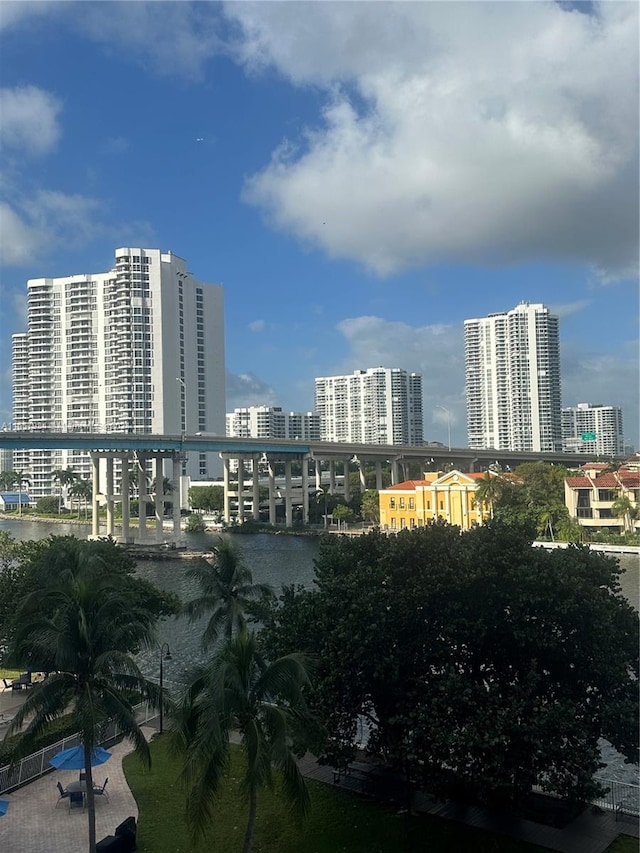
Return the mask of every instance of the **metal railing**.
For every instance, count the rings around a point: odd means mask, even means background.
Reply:
[[[632,784],[599,778],[597,779],[604,787],[608,788],[608,792],[601,798],[591,800],[592,804],[602,808],[615,811],[616,815],[627,815],[635,817],[640,817],[640,786]]]
[[[49,763],[50,759],[62,750],[76,746],[81,743],[80,735],[75,733],[32,754],[22,759],[13,766],[5,766],[0,768],[0,794],[14,790],[50,772],[54,769]],[[135,707],[136,719],[139,725],[144,725],[157,717],[157,712],[144,704]],[[101,741],[102,746],[117,739],[122,733],[118,728],[114,720],[108,724]]]

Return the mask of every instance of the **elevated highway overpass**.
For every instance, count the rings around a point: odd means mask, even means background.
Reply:
[[[150,461],[155,467],[156,482],[163,482],[166,464],[171,465],[173,493],[178,494],[183,459],[185,453],[211,451],[220,453],[224,464],[224,517],[228,522],[234,514],[244,519],[245,501],[252,504],[252,515],[257,520],[259,507],[258,465],[253,465],[249,483],[245,479],[245,461],[261,462],[267,465],[269,489],[269,520],[274,524],[276,499],[275,463],[284,463],[285,488],[284,494],[286,526],[292,526],[293,510],[292,461],[302,462],[303,519],[308,521],[308,495],[312,484],[309,478],[314,475],[316,490],[321,488],[321,463],[329,463],[329,491],[336,491],[336,465],[343,466],[345,499],[349,499],[349,464],[355,461],[359,465],[361,486],[365,484],[365,465],[374,465],[376,474],[376,488],[382,488],[382,467],[390,464],[392,484],[407,478],[407,465],[418,462],[423,469],[448,464],[465,471],[483,469],[493,464],[511,468],[525,462],[559,463],[569,467],[581,465],[587,460],[583,454],[526,452],[489,449],[450,448],[437,445],[407,446],[317,442],[281,439],[240,438],[201,434],[162,435],[106,432],[2,431],[0,435],[0,449],[23,450],[73,450],[89,452],[92,460],[93,506],[93,536],[101,535],[99,507],[106,505],[106,533],[115,536],[114,504],[122,504],[122,540],[131,542],[129,495],[129,468],[132,461],[137,462],[138,472],[139,514],[138,539],[149,542],[145,511],[147,494],[146,467]],[[166,495],[155,495],[156,537],[162,538],[162,524]],[[180,528],[180,507],[178,501],[173,501],[174,534],[178,536]],[[114,465],[118,460],[120,464],[119,490],[115,490]],[[238,476],[232,477],[231,460],[237,460]]]

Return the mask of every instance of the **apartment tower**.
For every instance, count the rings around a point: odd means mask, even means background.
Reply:
[[[625,452],[623,429],[623,413],[620,407],[586,403],[580,403],[575,406],[562,408],[562,426],[563,452],[586,453],[591,457],[604,456],[623,456]]]
[[[468,439],[470,448],[491,448],[516,451],[553,452],[562,450],[559,338],[558,317],[551,315],[546,305],[523,302],[511,311],[489,315],[485,318],[465,320],[464,326]]]
[[[320,441],[320,419],[318,415],[311,412],[284,412],[281,407],[259,406],[237,408],[226,416],[226,435],[230,437],[248,438],[252,437],[270,439],[297,439],[309,441]]]
[[[225,425],[225,385],[223,295],[221,285],[197,283],[181,257],[155,249],[121,248],[115,251],[115,267],[108,272],[31,280],[27,282],[28,332],[13,336],[14,428],[21,430],[104,431],[164,434],[207,432],[223,434]],[[69,467],[82,476],[90,477],[90,464],[86,453],[51,451],[15,452],[15,469],[28,470],[33,497],[52,493],[52,471]],[[193,479],[211,478],[220,462],[214,453],[190,454],[185,470]]]
[[[399,445],[418,445],[423,443],[423,421],[422,376],[415,373],[408,373],[404,369],[379,367],[355,371],[350,375],[315,378],[315,411],[320,417],[321,441]]]

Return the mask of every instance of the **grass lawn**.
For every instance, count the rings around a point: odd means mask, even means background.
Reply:
[[[319,783],[309,782],[313,809],[304,823],[299,824],[289,814],[280,796],[268,790],[259,793],[253,853],[405,853],[428,850],[438,853],[550,853],[537,847],[504,837],[471,829],[451,822],[425,816],[406,818],[368,801]],[[131,754],[124,759],[125,774],[139,806],[138,851],[144,853],[232,853],[241,851],[248,813],[240,792],[241,756],[238,748],[233,749],[233,761],[228,780],[222,787],[213,823],[205,839],[197,844],[191,842],[183,819],[184,795],[177,780],[180,768],[179,761],[167,752],[167,738],[155,738],[151,746],[153,764],[151,772],[146,772],[135,755]],[[615,853],[627,853],[622,847]]]
[[[0,668],[0,679],[5,678],[8,680],[11,679],[18,678],[20,674],[20,670],[15,670]]]

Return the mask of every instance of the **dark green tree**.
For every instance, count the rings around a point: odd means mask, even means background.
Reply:
[[[490,803],[518,800],[537,782],[570,799],[583,800],[599,788],[591,779],[599,761],[598,738],[605,737],[630,760],[635,759],[638,742],[637,720],[638,616],[621,594],[616,562],[580,546],[549,552],[533,547],[527,531],[493,521],[466,533],[442,523],[388,537],[377,532],[356,538],[333,537],[323,543],[316,564],[316,591],[285,591],[278,609],[262,633],[270,657],[300,648],[319,660],[314,687],[314,706],[329,733],[323,751],[337,765],[351,756],[359,716],[368,719],[371,751],[405,772],[408,781],[419,781],[444,796],[455,794]]]

